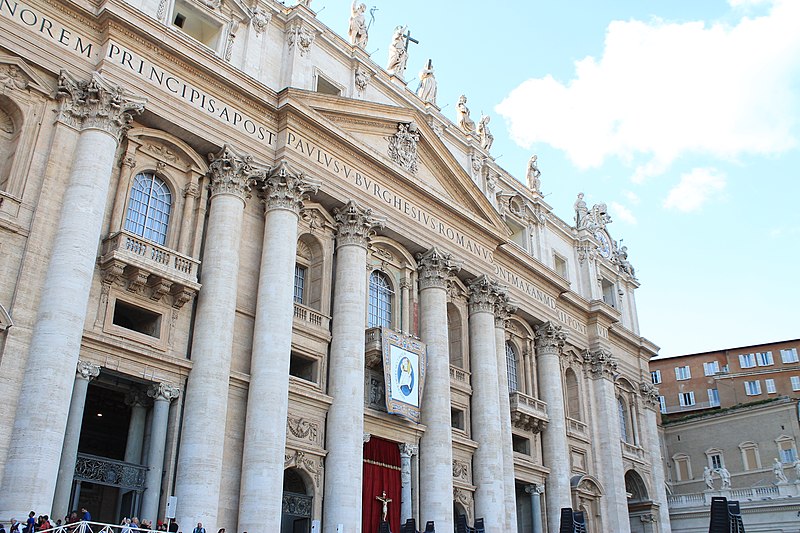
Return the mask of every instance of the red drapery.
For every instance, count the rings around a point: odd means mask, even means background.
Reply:
[[[386,497],[392,500],[388,507],[388,519],[392,532],[396,533],[400,531],[401,482],[400,477],[400,453],[398,444],[387,440],[373,436],[364,446],[362,509],[362,527],[363,533],[378,533],[382,512],[382,503],[375,498],[385,491]]]

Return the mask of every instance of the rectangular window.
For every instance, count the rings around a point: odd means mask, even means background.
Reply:
[[[603,278],[601,281],[601,285],[604,303],[612,307],[616,307],[616,300],[615,295],[614,284],[610,281]]]
[[[756,367],[756,361],[755,354],[751,353],[751,354],[739,354],[740,367],[743,369]]]
[[[765,379],[765,382],[767,393],[775,393],[777,392],[775,383],[774,379]]]
[[[679,393],[679,401],[681,406],[684,407],[691,406],[695,405],[695,396],[693,391],[688,392]]]
[[[289,374],[298,378],[315,383],[317,382],[317,360],[313,358],[303,356],[295,353],[291,353],[290,358],[290,363]]]
[[[558,275],[565,279],[568,279],[567,272],[567,261],[558,255],[554,253],[554,269]]]
[[[294,289],[294,303],[305,304],[304,299],[305,283],[307,270],[305,267],[295,264]]]
[[[790,349],[783,349],[779,352],[781,352],[781,359],[783,363],[791,363],[798,362],[798,356],[796,347]]]
[[[792,391],[796,391],[800,390],[800,376],[791,376],[790,381],[791,379]]]
[[[719,373],[720,369],[718,360],[704,363],[704,376],[710,376]]]
[[[512,435],[512,447],[514,452],[520,453],[526,455],[531,455],[530,448],[530,440],[526,438],[516,435]]]
[[[746,381],[744,382],[746,394],[749,395],[757,395],[761,394],[761,387],[759,379],[754,381]]]
[[[797,459],[797,454],[795,446],[793,441],[786,440],[779,442],[780,461],[785,464],[793,464]]]
[[[691,378],[691,372],[689,366],[675,367],[676,380],[686,380]]]
[[[656,371],[651,371],[651,377],[653,384],[659,384],[662,382],[660,370],[654,370]]]
[[[718,389],[707,389],[709,404],[712,407],[716,407],[720,406],[720,403]]]
[[[721,456],[718,454],[713,454],[709,456],[709,461],[712,469],[718,469],[722,468],[723,465]]]
[[[689,479],[689,461],[688,457],[681,457],[679,458],[675,458],[674,461],[676,472],[677,481],[685,481]]]
[[[464,411],[459,409],[451,408],[451,427],[457,429],[464,431],[465,428],[465,415]]]
[[[666,401],[664,396],[658,396],[660,407],[660,411],[661,413],[666,414],[667,410]]]
[[[746,470],[753,470],[759,468],[758,463],[757,448],[750,446],[743,448],[744,461]]]
[[[161,323],[162,315],[146,309],[118,300],[115,301],[112,323],[117,326],[149,336],[158,339],[161,335]]]
[[[774,364],[773,356],[771,350],[766,352],[759,352],[755,354],[758,366],[769,366]]]

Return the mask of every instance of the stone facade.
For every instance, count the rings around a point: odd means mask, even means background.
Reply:
[[[496,164],[486,143],[464,130],[370,59],[361,46],[336,35],[317,20],[307,3],[171,0],[104,0],[96,2],[0,1],[0,382],[7,402],[0,414],[0,521],[24,517],[31,509],[57,517],[85,505],[97,520],[116,523],[125,515],[161,521],[169,496],[177,496],[177,520],[185,532],[199,521],[209,531],[309,530],[317,520],[325,533],[375,531],[378,524],[361,524],[362,507],[380,494],[363,494],[364,442],[375,437],[398,445],[400,473],[393,509],[448,532],[456,513],[485,519],[488,531],[554,531],[562,505],[585,511],[590,531],[640,531],[646,515],[648,532],[670,532],[652,390],[644,388],[657,347],[639,334],[634,292],[639,285],[625,250],[610,237],[605,205],[576,205],[575,221],[559,220],[540,194]],[[419,423],[387,413],[381,337],[388,329],[428,346]]]

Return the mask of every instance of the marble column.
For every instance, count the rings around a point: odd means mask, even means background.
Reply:
[[[138,464],[142,464],[142,455],[144,440],[146,416],[147,409],[144,404],[145,399],[140,391],[131,391],[126,397],[126,404],[131,407],[131,412],[125,450],[124,461],[131,463]]]
[[[167,430],[170,402],[174,399],[179,397],[180,392],[178,388],[165,383],[151,385],[147,392],[148,396],[153,399],[153,414],[151,420],[150,442],[147,460],[146,486],[143,496],[141,512],[141,518],[156,524],[158,520],[158,511],[161,491],[163,472],[164,455],[166,444]]]
[[[544,487],[541,485],[536,483],[525,486],[525,492],[530,495],[530,501],[532,517],[532,526],[531,533],[542,533],[541,497],[544,492]]]
[[[419,275],[420,321],[420,337],[427,347],[427,367],[425,387],[421,407],[421,421],[427,428],[420,441],[420,483],[421,503],[420,516],[423,521],[434,520],[438,529],[450,532],[453,528],[453,503],[452,446],[450,390],[449,340],[447,318],[447,279],[460,269],[460,265],[451,259],[450,255],[434,247],[417,257]]]
[[[226,419],[228,415],[228,388],[236,311],[241,233],[245,203],[255,171],[250,157],[240,155],[226,145],[219,153],[210,155],[211,204],[208,217],[201,276],[202,287],[198,296],[191,359],[193,365],[188,378],[176,478],[177,522],[184,525],[202,522],[207,531],[216,531],[225,438]]]
[[[561,327],[547,322],[535,328],[535,335],[537,370],[539,381],[539,398],[546,402],[549,421],[547,427],[542,433],[543,462],[550,468],[547,484],[546,506],[547,512],[548,531],[558,531],[560,518],[560,508],[571,507],[570,473],[569,454],[566,432],[566,416],[563,393],[561,365],[561,352],[566,339]]]
[[[664,461],[662,457],[662,449],[658,432],[658,411],[660,407],[658,399],[658,390],[648,378],[640,384],[639,389],[644,404],[643,415],[643,434],[646,441],[642,443],[644,449],[648,451],[648,458],[651,466],[653,493],[650,498],[658,505],[658,511],[654,510],[653,522],[661,524],[658,528],[659,533],[671,533],[668,504],[667,500],[664,469]],[[657,526],[653,525],[654,532]]]
[[[245,531],[279,531],[281,527],[284,461],[288,404],[289,375],[294,307],[294,270],[296,259],[298,217],[302,203],[309,193],[317,191],[320,183],[294,171],[283,160],[265,179],[262,187],[265,209],[265,221],[254,328],[242,463],[238,523],[238,529]]]
[[[60,464],[53,503],[52,512],[53,516],[66,516],[69,510],[70,496],[74,474],[87,391],[90,381],[99,376],[100,370],[99,366],[86,361],[78,361],[75,379],[61,454]]]
[[[351,200],[345,207],[334,211],[334,218],[337,224],[336,251],[336,270],[334,278],[334,301],[332,317],[332,338],[330,347],[328,393],[334,399],[328,413],[326,436],[325,497],[323,503],[324,533],[342,531],[349,533],[360,533],[361,527],[363,448],[364,370],[365,328],[367,288],[366,264],[368,239],[374,228],[383,226],[383,222],[372,216],[372,211],[361,207]]]
[[[507,294],[501,292],[498,296],[495,311],[495,332],[498,378],[500,416],[499,420],[502,442],[503,478],[505,494],[505,511],[506,531],[517,531],[516,500],[516,491],[511,421],[506,351],[505,328],[507,322],[511,315],[516,312],[517,307],[509,303]]]
[[[587,351],[584,355],[584,363],[592,380],[595,411],[593,415],[603,422],[597,425],[597,434],[594,442],[598,448],[598,457],[603,458],[599,466],[601,481],[605,492],[603,502],[606,509],[604,524],[611,530],[623,533],[630,532],[630,526],[627,503],[621,447],[621,431],[619,423],[618,405],[614,383],[617,376],[617,364],[611,353],[605,350]]]
[[[58,120],[80,131],[65,188],[59,190],[62,206],[57,221],[53,213],[55,232],[52,247],[43,259],[48,265],[42,284],[39,308],[33,328],[23,381],[32,382],[45,376],[48,380],[46,392],[26,391],[19,397],[2,482],[3,487],[24,487],[24,490],[7,490],[0,492],[0,517],[25,516],[32,509],[48,509],[52,507],[74,380],[74,374],[79,355],[83,329],[116,151],[121,137],[128,128],[133,116],[144,111],[144,100],[130,95],[123,89],[109,83],[96,72],[89,81],[79,81],[63,70],[58,79],[57,97],[61,101]]]
[[[418,450],[417,446],[405,443],[398,444],[400,450],[401,464],[401,524],[403,524],[409,519],[413,517],[412,496],[412,456],[417,454]]]
[[[473,482],[476,486],[475,495],[475,518],[484,518],[487,533],[505,533],[506,500],[503,461],[503,440],[500,425],[501,414],[500,410],[494,314],[498,295],[503,292],[499,285],[484,275],[472,281],[469,286],[469,335],[473,392],[472,399],[472,436],[478,445],[473,457]]]

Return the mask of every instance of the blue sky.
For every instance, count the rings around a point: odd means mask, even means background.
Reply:
[[[623,239],[642,285],[637,294],[641,333],[661,347],[661,355],[668,356],[800,337],[800,268],[800,170],[800,0],[673,0],[453,2],[410,0],[370,0],[367,8],[377,7],[366,47],[375,62],[385,67],[392,29],[406,24],[420,43],[410,45],[407,75],[410,89],[417,89],[416,73],[431,57],[439,86],[437,103],[452,121],[458,96],[464,93],[476,122],[482,111],[492,116],[493,154],[510,173],[522,178],[530,155],[538,154],[544,197],[562,219],[572,221],[572,206],[578,192],[585,192],[587,203],[607,202],[614,222],[608,228],[614,239]],[[318,19],[346,37],[351,4],[349,0],[312,0]]]

